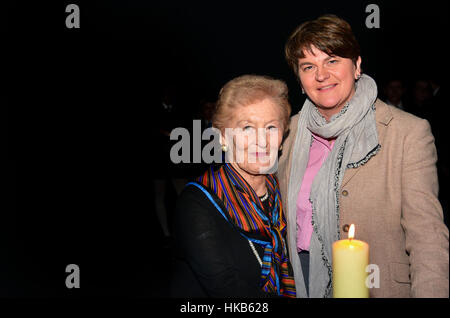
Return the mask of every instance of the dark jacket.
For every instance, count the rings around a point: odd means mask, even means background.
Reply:
[[[261,268],[248,242],[220,213],[202,191],[194,186],[187,186],[178,199],[174,226],[176,250],[176,260],[173,271],[171,286],[171,297],[266,297],[271,296],[262,291],[259,285],[261,277]],[[256,249],[261,259],[263,258],[263,248],[255,244]]]

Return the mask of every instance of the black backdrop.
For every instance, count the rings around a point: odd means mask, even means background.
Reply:
[[[2,111],[2,152],[7,160],[2,167],[3,200],[0,215],[0,297],[76,297],[82,295],[148,297],[166,296],[171,252],[161,247],[162,232],[158,226],[153,206],[151,179],[156,167],[151,163],[158,149],[153,149],[149,131],[159,121],[151,110],[165,82],[175,83],[187,111],[195,114],[198,100],[205,95],[214,95],[227,80],[244,73],[265,74],[284,79],[288,84],[294,112],[300,109],[302,98],[295,79],[284,60],[283,50],[286,37],[299,23],[326,13],[335,13],[350,22],[361,45],[364,71],[379,81],[394,76],[410,79],[422,76],[439,76],[446,66],[445,46],[448,8],[445,1],[394,1],[175,1],[75,1],[19,2],[2,4],[2,50],[5,54],[3,78]],[[65,285],[65,267],[73,262],[81,267],[80,290],[68,290]],[[65,28],[66,6],[70,3],[78,4],[81,11],[80,29]],[[365,27],[366,7],[371,2],[380,6],[381,22],[379,30]]]

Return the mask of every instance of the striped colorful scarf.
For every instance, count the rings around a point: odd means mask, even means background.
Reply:
[[[274,175],[266,175],[266,185],[269,192],[269,204],[270,210],[266,211],[261,201],[255,192],[240,174],[230,164],[225,164],[218,169],[210,168],[198,181],[213,192],[223,203],[226,209],[224,217],[238,228],[243,236],[254,243],[258,244],[264,248],[264,256],[262,261],[261,278],[261,287],[263,291],[276,294],[281,296],[296,298],[295,285],[288,258],[287,248],[285,240],[286,234],[286,221],[282,206],[281,195],[279,191],[278,182]]]

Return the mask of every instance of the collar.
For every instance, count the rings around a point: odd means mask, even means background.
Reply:
[[[391,111],[389,107],[383,102],[379,99],[377,99],[375,103],[376,110],[375,115],[376,121],[386,126],[388,125],[393,118],[392,112]]]
[[[331,142],[327,139],[324,138],[312,132],[311,133],[312,135],[315,140],[321,143],[325,146],[331,151],[333,147],[335,140],[336,139],[332,139]]]

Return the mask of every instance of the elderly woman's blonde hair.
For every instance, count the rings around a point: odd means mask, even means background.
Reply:
[[[268,76],[256,75],[244,75],[235,78],[226,83],[221,89],[212,119],[212,125],[220,130],[227,128],[226,123],[231,117],[234,111],[238,111],[238,107],[246,106],[269,98],[273,103],[279,106],[282,114],[282,122],[284,131],[288,130],[291,107],[288,100],[288,88],[285,82]]]

